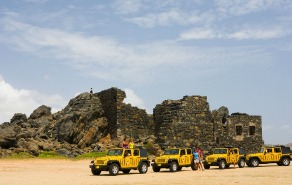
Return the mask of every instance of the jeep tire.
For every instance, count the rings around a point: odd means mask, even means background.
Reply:
[[[95,175],[100,175],[101,171],[102,170],[92,169],[91,170],[92,174]]]
[[[156,166],[158,165],[154,163],[152,167],[153,171],[155,172],[159,172],[160,171],[160,167]]]
[[[127,174],[132,170],[128,169],[125,169],[127,170],[123,170],[121,171],[125,174]]]
[[[219,163],[219,168],[222,169],[226,168],[226,164],[225,160],[220,160]]]
[[[169,166],[171,172],[176,172],[178,168],[178,164],[175,162],[171,162],[170,164],[170,168]]]
[[[290,159],[287,157],[283,157],[285,158],[282,158],[281,162],[283,166],[289,166],[290,164]]]
[[[251,159],[250,164],[251,167],[257,167],[259,164],[259,160],[255,158],[253,159]]]
[[[245,160],[241,158],[242,159],[239,159],[238,163],[238,167],[241,168],[243,168],[245,165]]]
[[[205,163],[204,168],[206,169],[210,169],[210,165],[206,165]]]
[[[115,163],[111,164],[109,167],[109,171],[110,175],[115,176],[119,173],[119,166]]]
[[[145,162],[141,162],[138,167],[139,172],[140,174],[144,174],[147,173],[148,169],[148,167],[146,163]]]

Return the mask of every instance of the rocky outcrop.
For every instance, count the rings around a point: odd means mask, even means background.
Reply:
[[[17,113],[11,118],[10,122],[6,122],[0,125],[0,157],[19,152],[28,152],[36,156],[43,151],[54,151],[61,155],[72,157],[89,152],[103,150],[107,148],[119,146],[123,139],[126,137],[134,139],[136,146],[149,146],[154,151],[160,148],[165,148],[169,146],[186,146],[191,147],[199,145],[205,150],[209,150],[214,147],[223,146],[233,146],[242,147],[249,151],[255,150],[263,143],[262,136],[261,117],[238,113],[234,113],[230,115],[227,107],[221,107],[217,110],[211,111],[206,96],[186,96],[179,100],[166,100],[156,106],[152,115],[148,115],[146,110],[122,102],[126,96],[125,92],[117,88],[111,88],[97,93],[82,93],[71,99],[66,107],[62,110],[53,114],[51,112],[51,108],[43,105],[34,110],[28,118],[25,114]]]

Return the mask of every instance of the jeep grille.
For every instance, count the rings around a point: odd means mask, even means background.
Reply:
[[[102,160],[96,160],[96,164],[104,164],[104,161]]]
[[[209,160],[207,161],[214,162],[214,159],[216,158],[211,157],[207,159]]]
[[[160,163],[164,163],[165,161],[165,159],[158,159],[157,162]]]

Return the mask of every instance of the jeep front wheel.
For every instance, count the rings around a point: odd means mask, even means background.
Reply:
[[[286,157],[284,157],[281,162],[283,166],[289,166],[290,164],[290,159]]]
[[[100,175],[101,171],[100,170],[92,169],[91,170],[92,174],[95,175]]]
[[[226,164],[225,160],[221,160],[219,163],[219,168],[222,169],[226,168]]]
[[[128,170],[123,170],[121,171],[125,174],[128,174],[130,171],[130,169],[126,169]]]
[[[152,168],[154,172],[159,172],[160,171],[160,167],[159,167],[155,164],[153,164]]]
[[[239,159],[238,164],[239,168],[243,168],[245,165],[245,160],[243,159]]]
[[[178,168],[178,166],[176,162],[172,162],[170,165],[170,171],[172,172],[176,172]]]
[[[144,162],[142,162],[138,167],[139,173],[143,174],[146,173],[147,173],[148,169],[148,167],[146,163]]]
[[[206,165],[205,163],[204,168],[206,169],[210,169],[210,165]]]
[[[259,164],[259,160],[257,159],[251,159],[250,164],[251,167],[257,167]]]
[[[109,168],[109,171],[110,175],[114,176],[118,174],[119,172],[119,166],[118,165],[114,163],[115,164],[111,164]]]

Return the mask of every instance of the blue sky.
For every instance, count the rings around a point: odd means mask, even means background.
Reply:
[[[14,113],[24,113],[28,116],[39,106],[44,104],[51,107],[53,112],[64,108],[71,98],[92,88],[96,92],[112,87],[117,87],[126,91],[128,98],[124,101],[145,109],[151,114],[155,105],[167,99],[180,99],[186,95],[207,95],[211,110],[224,106],[228,107],[230,113],[239,112],[262,116],[264,142],[272,144],[286,144],[292,141],[292,60],[292,0],[215,0],[211,1],[199,0],[154,0],[101,0],[97,1],[89,0],[0,0],[0,123],[10,120]]]

